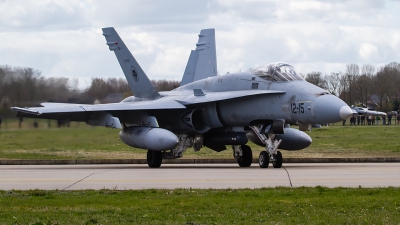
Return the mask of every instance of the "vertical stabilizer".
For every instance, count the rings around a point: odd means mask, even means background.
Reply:
[[[215,29],[205,29],[200,32],[198,41],[196,45],[196,49],[191,51],[187,65],[181,82],[181,86],[189,83],[209,77],[216,76],[217,74],[216,48],[215,39]]]
[[[134,94],[135,97],[143,98],[152,99],[158,98],[160,95],[151,83],[147,76],[142,69],[126,46],[113,27],[103,28],[103,34],[105,37],[110,50],[114,52],[123,71],[128,82],[130,88]]]

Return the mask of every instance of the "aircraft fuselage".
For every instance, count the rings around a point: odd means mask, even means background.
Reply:
[[[340,99],[324,90],[312,84],[305,81],[297,81],[277,82],[267,81],[260,78],[249,72],[238,73],[206,78],[178,88],[172,91],[160,93],[166,98],[173,97],[178,100],[184,100],[186,96],[181,94],[193,95],[193,89],[201,89],[207,96],[207,92],[216,92],[223,91],[225,92],[243,90],[281,90],[286,93],[282,93],[250,96],[217,102],[211,102],[196,106],[192,108],[188,107],[186,111],[181,113],[181,117],[176,117],[176,112],[171,112],[175,118],[179,118],[180,121],[171,121],[171,115],[165,114],[156,116],[160,120],[170,121],[174,124],[169,124],[169,129],[186,129],[195,133],[209,130],[200,127],[197,129],[189,129],[183,118],[189,113],[195,110],[201,110],[201,115],[193,119],[202,119],[197,123],[207,126],[209,129],[228,126],[235,127],[241,127],[268,120],[284,120],[288,123],[295,124],[320,124],[338,122],[346,118],[348,114],[343,115],[343,109],[348,109],[348,105]]]

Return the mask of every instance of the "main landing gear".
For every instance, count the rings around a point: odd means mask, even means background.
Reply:
[[[159,168],[161,166],[162,162],[162,153],[163,152],[159,151],[148,150],[147,153],[147,163],[150,168]]]
[[[258,137],[265,145],[266,150],[261,152],[259,156],[259,166],[262,168],[268,168],[269,164],[269,162],[272,162],[274,168],[281,168],[282,166],[282,161],[283,161],[281,152],[277,150],[281,142],[281,140],[276,140],[275,138],[275,134],[269,134],[265,135],[265,129],[269,129],[269,127],[264,128],[263,126],[250,126],[250,127]]]
[[[234,145],[233,148],[233,153],[236,160],[237,158],[237,161],[240,167],[250,167],[252,163],[253,158],[252,155],[252,151],[250,147],[246,145],[240,145],[242,146]]]
[[[172,159],[181,158],[188,147],[193,147],[195,151],[199,151],[201,147],[201,141],[197,140],[196,137],[185,134],[180,134],[178,135],[179,141],[178,145],[175,148],[168,151],[158,151],[148,150],[147,153],[147,163],[150,168],[158,168],[160,167],[162,163],[162,159]]]
[[[201,146],[202,141],[201,137],[196,137],[191,135],[183,134],[178,135],[179,141],[178,145],[175,148],[168,151],[160,151],[148,150],[147,155],[147,163],[150,168],[159,168],[162,163],[162,159],[172,159],[181,158],[183,154],[188,147],[194,147],[194,151],[199,151],[202,145]],[[277,150],[282,140],[275,140],[275,135],[264,131],[268,128],[269,131],[269,127],[263,128],[263,126],[250,126],[250,127],[258,137],[265,145],[266,150],[262,151],[259,156],[259,166],[262,168],[268,168],[270,161],[274,168],[282,168],[282,154]],[[250,167],[252,163],[253,159],[252,152],[251,148],[247,145],[232,145],[234,158],[237,160],[239,167]]]

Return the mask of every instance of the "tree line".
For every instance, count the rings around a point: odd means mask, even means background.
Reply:
[[[93,78],[88,86],[84,89],[80,89],[78,80],[61,77],[44,77],[39,70],[27,67],[22,67],[0,66],[0,96],[2,111],[3,115],[8,110],[10,106],[29,107],[39,106],[40,102],[55,102],[88,104],[117,102],[128,96],[135,95],[131,91],[125,79],[126,78]],[[399,110],[400,100],[400,63],[393,62],[379,68],[373,66],[368,64],[360,66],[356,64],[350,64],[346,65],[345,72],[335,72],[328,74],[323,74],[320,72],[312,72],[305,75],[305,80],[322,88],[339,97],[349,105],[367,105],[373,103],[372,95],[378,103],[376,109],[383,111]],[[153,84],[158,91],[166,91],[171,90],[179,86],[179,81],[157,80],[151,80]]]
[[[4,116],[13,114],[10,109],[11,106],[24,107],[31,107],[40,106],[40,102],[51,102],[74,103],[86,104],[120,102],[123,98],[133,95],[127,83],[126,79],[122,78],[93,78],[88,86],[84,89],[80,89],[78,80],[74,78],[73,79],[62,77],[44,77],[39,70],[28,67],[13,67],[7,66],[0,66],[0,91],[1,109],[0,113]],[[158,80],[150,80],[158,91],[166,91],[171,90],[179,86],[180,81]]]
[[[73,79],[61,77],[43,77],[40,71],[29,67],[20,67],[0,66],[0,99],[7,98],[10,103],[14,106],[35,106],[42,102],[46,102],[83,103],[92,104],[96,100],[102,103],[107,96],[114,94],[121,94],[122,98],[133,95],[125,79],[123,78],[93,78],[88,86],[83,89],[79,89],[79,83],[77,79]],[[171,90],[179,86],[179,81],[157,80],[150,80],[158,91],[166,91]]]
[[[346,65],[345,72],[335,72],[325,75],[320,72],[315,72],[309,73],[304,77],[307,81],[320,87],[339,97],[349,105],[362,106],[375,106],[375,109],[386,112],[399,110],[400,102],[400,63],[393,62],[378,68],[369,64],[362,65],[352,64]]]

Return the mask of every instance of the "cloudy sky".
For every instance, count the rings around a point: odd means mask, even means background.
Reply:
[[[218,70],[220,74],[247,70],[269,62],[286,62],[295,66],[296,70],[303,74],[314,71],[326,73],[343,71],[348,63],[371,64],[377,67],[395,61],[400,62],[400,0],[321,0],[317,1],[289,0],[201,0],[197,1],[177,0],[47,0],[0,0],[0,65],[31,67],[42,71],[42,76],[78,78],[81,86],[86,86],[92,77],[124,77],[113,53],[109,51],[100,28],[113,26],[151,79],[169,79],[180,80],[186,65],[190,50],[195,48],[199,31],[205,28],[216,28],[216,36]]]

